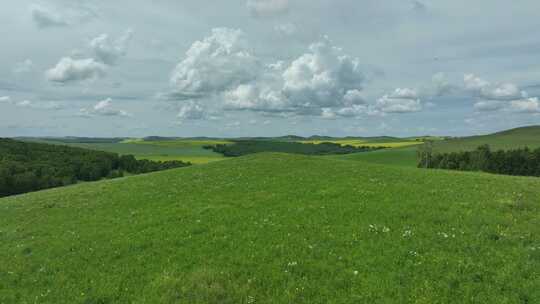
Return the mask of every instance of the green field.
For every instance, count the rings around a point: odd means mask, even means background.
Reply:
[[[532,126],[528,127],[518,128],[488,135],[467,137],[451,139],[443,141],[435,141],[433,146],[434,152],[451,152],[468,151],[476,149],[479,145],[489,144],[492,150],[496,150],[500,149],[505,150],[523,147],[536,148],[540,147],[540,126]]]
[[[325,158],[337,159],[346,160],[367,162],[377,164],[382,164],[400,166],[413,167],[417,167],[417,146],[410,146],[409,147],[386,149],[375,151],[362,153],[358,153],[345,155],[341,155],[325,156]]]
[[[116,143],[64,143],[71,146],[122,154],[132,154],[138,159],[147,159],[156,161],[179,160],[198,164],[207,163],[225,159],[222,155],[203,148],[206,145],[225,144],[230,142],[221,140],[201,140],[179,139],[164,141],[146,141],[142,139],[131,139]],[[62,144],[57,141],[38,140],[41,142],[57,144]]]
[[[378,165],[365,162],[282,154],[256,154],[226,161],[112,180],[82,184],[0,199],[0,303],[540,303],[540,179]]]

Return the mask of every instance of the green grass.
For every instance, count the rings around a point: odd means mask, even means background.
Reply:
[[[417,167],[417,146],[408,146],[410,147],[397,148],[380,150],[369,152],[359,153],[344,155],[340,155],[324,156],[328,158],[347,160],[369,162],[369,163],[390,165],[412,167]]]
[[[0,199],[0,303],[540,303],[540,179],[376,165],[364,162],[280,154],[257,154],[226,161],[126,178],[78,185]]]
[[[531,126],[529,127],[517,128],[506,131],[488,135],[466,137],[434,142],[433,150],[437,152],[451,152],[468,151],[476,149],[479,145],[489,144],[492,150],[496,150],[501,149],[505,150],[523,147],[536,148],[540,147],[540,126]]]
[[[204,145],[224,144],[229,142],[220,140],[185,140],[181,139],[166,141],[145,141],[141,139],[131,139],[116,143],[68,143],[67,145],[103,151],[112,152],[120,154],[132,154],[138,159],[146,159],[158,161],[175,160],[187,161],[196,164],[206,163],[225,159],[222,155],[203,148]],[[44,140],[40,140],[40,142],[59,144],[58,142],[53,142]]]

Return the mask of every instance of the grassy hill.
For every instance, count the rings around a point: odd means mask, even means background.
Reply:
[[[488,135],[466,137],[434,142],[434,151],[439,152],[453,152],[473,150],[479,146],[485,144],[489,144],[493,150],[501,149],[505,150],[522,147],[536,148],[540,147],[540,126],[531,126],[527,127],[517,128],[501,132]]]
[[[417,146],[406,146],[396,148],[379,150],[375,151],[343,155],[339,155],[325,156],[325,158],[346,160],[367,162],[375,164],[391,165],[396,166],[417,167],[418,160],[417,159]]]
[[[281,154],[256,154],[227,161],[101,182],[89,183],[0,199],[0,303],[539,303],[540,296],[540,179],[386,166],[371,164],[365,162]]]
[[[68,140],[61,138],[57,139],[43,138],[26,138],[26,140],[43,143],[56,144],[61,144],[88,149],[103,151],[121,154],[129,154],[133,155],[138,159],[146,159],[156,161],[163,161],[178,160],[195,164],[206,163],[225,159],[222,155],[203,148],[203,146],[227,143],[229,141],[210,139],[179,139],[155,137],[147,139],[124,139],[120,141],[113,140],[109,141],[106,139],[90,141],[83,139],[77,143],[76,139]]]

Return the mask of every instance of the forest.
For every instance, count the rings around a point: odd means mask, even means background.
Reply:
[[[90,150],[68,146],[26,142],[0,138],[0,197],[24,193],[44,189],[68,185],[83,181],[94,181],[106,178],[113,178],[122,177],[125,173],[132,174],[137,174],[187,166],[191,164],[180,161],[170,161],[160,162],[145,160],[138,160],[132,155],[120,155],[113,153]]]
[[[267,152],[275,152],[299,154],[310,155],[322,155],[345,154],[373,151],[384,148],[382,147],[371,147],[365,146],[357,147],[349,145],[342,145],[335,143],[325,142],[317,144],[279,141],[253,140],[243,140],[239,141],[236,141],[232,144],[222,144],[205,146],[204,149],[210,149],[227,157],[236,157],[254,153]]]
[[[512,150],[502,150],[492,151],[489,145],[483,145],[472,151],[444,153],[434,153],[426,149],[419,151],[419,160],[418,167],[428,168],[457,170],[468,171],[480,171],[499,174],[525,176],[540,176],[540,148],[532,150],[526,147]]]

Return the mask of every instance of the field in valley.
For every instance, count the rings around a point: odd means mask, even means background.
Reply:
[[[417,145],[413,146],[386,149],[370,152],[350,154],[346,155],[342,155],[324,156],[326,158],[336,159],[365,162],[377,164],[393,165],[397,166],[416,167],[417,165]]]
[[[58,141],[44,140],[42,139],[38,142],[43,142],[55,144],[66,144],[72,146],[121,154],[129,154],[133,155],[138,159],[145,159],[157,161],[178,160],[199,164],[222,160],[225,158],[222,155],[203,148],[205,145],[225,144],[230,142],[223,140],[216,140],[180,139],[172,139],[168,140],[152,141],[141,139],[129,139],[117,142],[92,143],[80,142],[75,142],[63,143]]]

